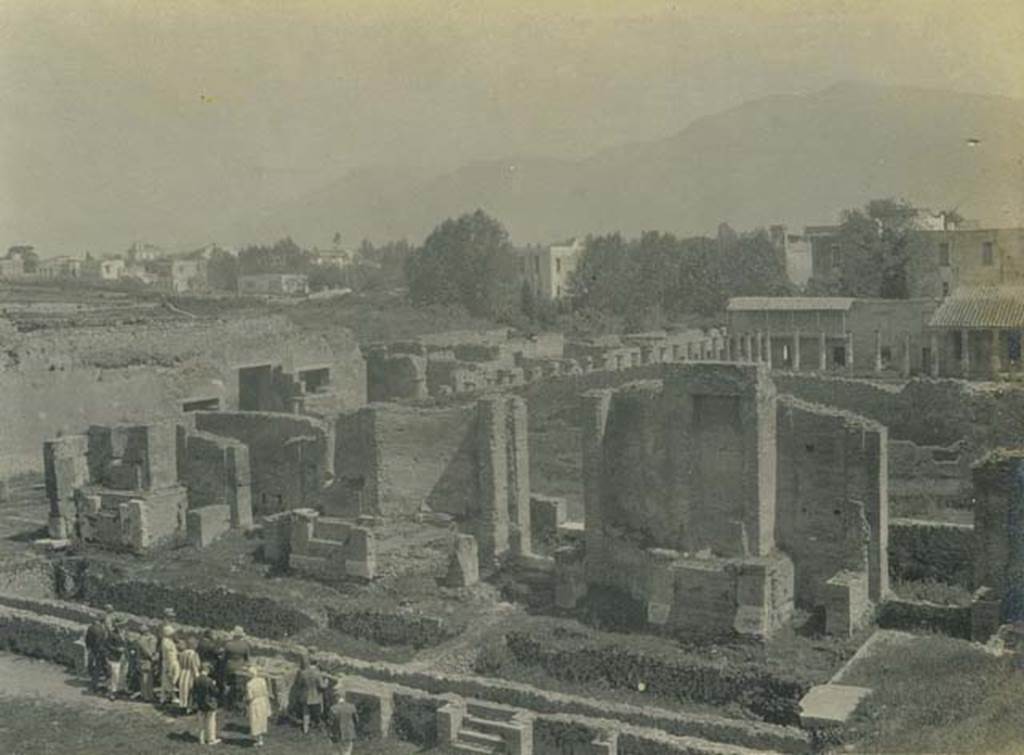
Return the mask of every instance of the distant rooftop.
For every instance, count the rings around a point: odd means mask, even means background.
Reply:
[[[960,287],[938,307],[929,324],[931,327],[948,328],[1007,328],[1020,329],[1024,328],[1024,287],[1016,286],[999,286],[995,287]]]
[[[734,297],[729,300],[726,311],[849,311],[855,299],[847,297]]]

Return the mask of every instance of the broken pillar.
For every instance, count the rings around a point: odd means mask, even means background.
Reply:
[[[457,534],[452,541],[452,549],[449,560],[448,569],[443,581],[444,585],[450,587],[468,587],[479,583],[479,557],[476,539],[472,535],[462,534]]]
[[[1001,603],[1001,622],[1010,623],[1024,620],[1024,448],[999,448],[990,452],[971,468],[975,495],[975,557],[974,582],[976,588],[989,587],[993,592],[991,599]]]

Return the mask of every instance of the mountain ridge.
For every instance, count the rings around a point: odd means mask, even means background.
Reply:
[[[695,119],[676,133],[659,139],[615,145],[578,160],[539,156],[476,161],[439,174],[392,167],[387,177],[368,169],[351,173],[299,200],[269,211],[267,220],[249,232],[324,238],[339,230],[347,240],[405,238],[418,241],[444,218],[481,208],[503,221],[516,243],[546,243],[555,238],[619,230],[630,235],[653,228],[688,235],[710,233],[723,220],[740,229],[781,222],[792,227],[834,221],[840,211],[878,197],[901,196],[917,204],[942,209],[955,207],[986,225],[1020,225],[1024,211],[1024,163],[1014,135],[1024,132],[1024,101],[999,95],[961,93],[918,87],[894,87],[858,82],[842,82],[807,94],[773,94]]]

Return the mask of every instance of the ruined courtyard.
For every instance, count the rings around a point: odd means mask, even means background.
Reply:
[[[796,752],[824,750],[861,726],[857,711],[872,697],[872,659],[907,652],[918,639],[942,634],[976,648],[1015,641],[1005,628],[1021,618],[1021,439],[1024,393],[1018,386],[925,377],[868,379],[814,370],[783,370],[749,349],[733,350],[726,332],[691,330],[576,344],[555,333],[526,337],[504,330],[434,333],[396,344],[360,343],[343,331],[317,332],[279,315],[142,321],[129,327],[87,326],[16,330],[3,372],[6,417],[0,575],[0,633],[7,648],[81,666],[80,628],[108,604],[144,627],[172,608],[182,625],[225,630],[242,624],[255,639],[278,700],[286,700],[295,659],[308,647],[324,669],[347,680],[364,715],[366,736],[397,737],[422,746],[509,753]]]

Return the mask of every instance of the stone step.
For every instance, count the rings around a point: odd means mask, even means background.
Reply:
[[[503,738],[508,734],[521,731],[522,727],[519,723],[511,721],[505,721],[481,718],[470,715],[466,715],[463,720],[463,727]]]
[[[476,719],[498,721],[510,721],[519,711],[515,708],[498,704],[485,703],[480,701],[473,700],[467,701],[466,708],[468,714]]]
[[[451,751],[455,753],[470,755],[494,755],[498,751],[488,747],[484,747],[456,741],[451,746]]]
[[[481,747],[491,747],[495,752],[499,752],[504,749],[504,739],[499,735],[474,729],[463,727],[458,734],[457,741]]]

